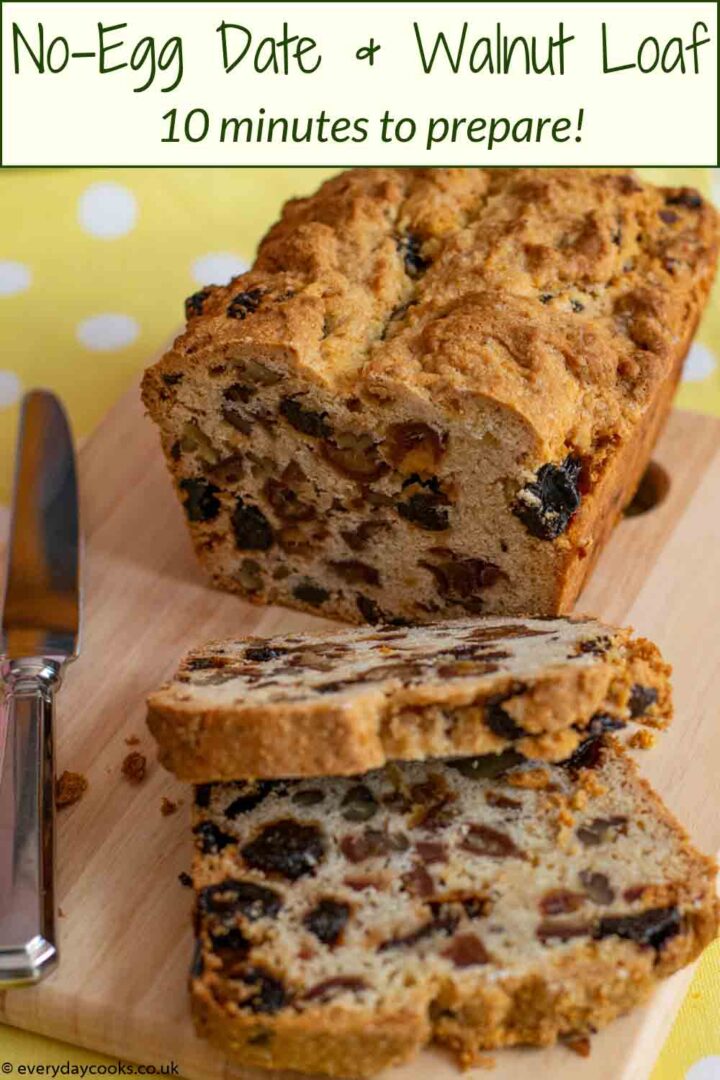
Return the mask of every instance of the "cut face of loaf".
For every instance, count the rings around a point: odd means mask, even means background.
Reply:
[[[226,287],[205,289],[188,300],[188,330],[143,380],[143,400],[161,432],[162,444],[201,560],[215,584],[259,602],[281,603],[352,621],[425,621],[482,612],[550,614],[569,610],[588,570],[644,470],[712,278],[717,246],[716,214],[695,192],[642,185],[632,175],[588,170],[354,170],[329,181],[313,198],[291,202],[261,245],[255,267]]]
[[[159,744],[161,762],[182,779],[198,782],[241,778],[359,774],[391,760],[505,752],[554,760],[564,760],[588,734],[621,728],[632,718],[663,727],[672,714],[669,669],[652,643],[588,618],[547,620],[488,619],[455,621],[415,628],[365,628],[328,633],[216,642],[190,653],[171,682],[149,697],[148,725]]]
[[[542,1045],[591,1033],[644,999],[658,980],[694,959],[717,931],[714,863],[698,854],[620,749],[595,739],[565,767],[528,763],[503,770],[497,757],[385,767],[362,778],[228,784],[198,787],[194,822],[197,949],[190,985],[197,1028],[238,1064],[358,1077],[404,1060],[433,1038],[450,1047],[467,1066],[480,1050],[519,1044]]]

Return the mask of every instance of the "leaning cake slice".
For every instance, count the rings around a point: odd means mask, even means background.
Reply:
[[[568,757],[587,734],[622,727],[631,718],[662,726],[671,716],[669,669],[652,643],[591,619],[496,619],[458,621],[416,628],[385,627],[216,642],[189,654],[172,681],[149,697],[149,726],[159,745],[162,763],[182,779],[198,782],[224,780],[361,773],[391,761],[496,753],[511,749],[524,757],[558,760]]]
[[[714,862],[698,854],[616,742],[590,738],[567,764],[516,763],[512,754],[445,762],[394,764],[361,777],[206,785],[197,788],[194,826],[197,951],[190,982],[196,1027],[239,1064],[363,1078],[406,1059],[432,1039],[453,1049],[462,1064],[471,1064],[481,1050],[521,1044],[542,1045],[585,1037],[645,999],[658,981],[693,960],[718,932]]]

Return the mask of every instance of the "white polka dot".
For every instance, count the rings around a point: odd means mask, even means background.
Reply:
[[[29,267],[20,262],[0,260],[0,296],[9,296],[27,290],[31,283],[32,275]]]
[[[108,351],[121,349],[133,343],[137,337],[140,329],[136,320],[129,316],[122,314],[113,314],[109,313],[94,316],[84,320],[78,325],[76,333],[79,341],[87,348],[94,351]]]
[[[693,1064],[685,1073],[685,1080],[720,1080],[720,1056],[715,1055],[702,1058]]]
[[[22,385],[19,377],[15,372],[7,370],[0,370],[0,407],[7,407],[16,403],[20,397],[22,392]]]
[[[194,260],[191,270],[194,280],[201,285],[226,285],[233,277],[248,271],[248,263],[237,254],[220,252],[207,254]]]
[[[682,378],[684,382],[700,382],[708,378],[715,371],[718,362],[717,358],[707,346],[696,342],[692,346],[685,362]]]
[[[137,204],[134,194],[127,188],[114,183],[96,183],[88,187],[78,199],[77,215],[80,225],[87,232],[98,238],[111,239],[120,237],[131,231],[135,225],[137,214]]]

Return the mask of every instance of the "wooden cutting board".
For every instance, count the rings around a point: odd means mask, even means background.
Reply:
[[[159,768],[144,723],[144,694],[165,679],[186,647],[210,637],[249,632],[263,634],[323,624],[298,613],[253,607],[208,588],[197,568],[152,428],[134,390],[121,400],[82,449],[80,459],[82,509],[87,544],[84,640],[81,659],[71,667],[58,702],[58,765],[87,775],[90,789],[80,803],[60,813],[58,845],[61,968],[39,987],[0,994],[0,1020],[122,1058],[157,1066],[174,1061],[189,1080],[268,1075],[229,1068],[221,1056],[193,1035],[186,996],[186,974],[191,953],[190,891],[180,886],[177,875],[190,865],[189,790]],[[647,514],[622,521],[577,609],[630,625],[656,639],[675,666],[677,719],[653,751],[640,754],[642,769],[706,851],[720,850],[717,780],[720,750],[716,689],[720,681],[720,421],[676,411],[654,457],[671,477],[666,500]],[[646,1080],[688,983],[688,972],[666,982],[649,1005],[594,1037],[591,1057],[583,1060],[564,1049],[499,1052],[493,1080],[522,1076],[529,1070],[557,1080]],[[456,1080],[459,1074],[444,1054],[429,1052],[392,1074],[393,1080]],[[146,781],[135,787],[121,776],[120,767],[134,736],[150,762]],[[162,796],[182,804],[174,816],[161,815]]]

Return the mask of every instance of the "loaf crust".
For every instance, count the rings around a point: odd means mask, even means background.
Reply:
[[[254,268],[225,287],[207,289],[188,300],[189,328],[143,380],[143,400],[156,423],[199,556],[215,584],[259,602],[277,602],[354,621],[408,620],[420,623],[470,613],[550,614],[569,610],[598,554],[639,480],[664,417],[714,274],[718,244],[717,214],[696,192],[643,185],[630,173],[597,170],[367,169],[341,173],[310,198],[291,201],[261,244]]]
[[[187,655],[174,679],[148,698],[148,724],[159,746],[161,763],[182,779],[198,783],[223,779],[359,774],[393,760],[499,753],[510,749],[526,757],[561,760],[569,756],[589,731],[623,727],[632,718],[662,728],[672,716],[669,668],[651,642],[591,619],[495,619],[453,621],[416,629],[373,628],[212,643]]]
[[[486,779],[465,760],[462,772],[445,763],[393,765],[356,781],[335,779],[279,783],[214,785],[197,789],[195,863],[197,950],[190,983],[196,1027],[239,1064],[363,1078],[407,1059],[432,1039],[451,1048],[462,1065],[472,1065],[480,1051],[523,1044],[541,1046],[590,1034],[646,998],[658,980],[693,960],[717,934],[716,866],[697,852],[618,746],[596,741],[568,766],[526,764]],[[299,828],[303,843],[272,845],[267,836],[287,826]]]

